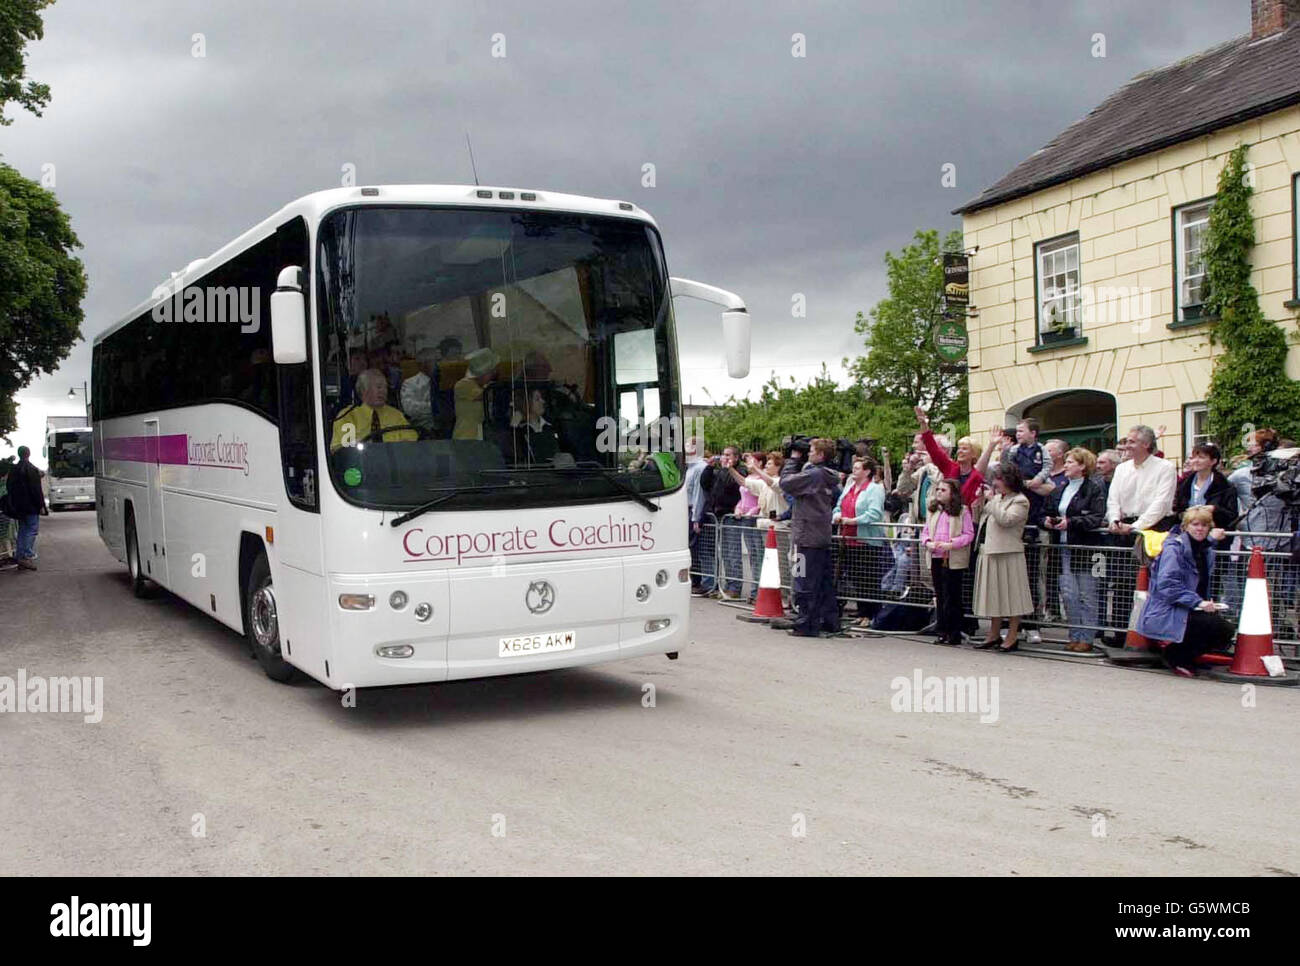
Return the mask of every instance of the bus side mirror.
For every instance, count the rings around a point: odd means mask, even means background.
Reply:
[[[723,306],[722,318],[724,347],[729,377],[744,378],[749,374],[751,349],[751,321],[743,300],[736,294],[710,285],[678,277],[669,278],[672,297],[686,297],[698,299]]]
[[[276,290],[271,296],[271,327],[273,358],[277,364],[293,364],[307,361],[306,322],[306,305],[301,286],[302,269],[298,266],[287,266],[279,273]]]
[[[722,318],[724,346],[729,376],[733,378],[744,378],[749,374],[751,350],[751,317],[745,309],[723,311]]]

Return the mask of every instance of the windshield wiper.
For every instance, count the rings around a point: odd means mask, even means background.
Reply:
[[[390,523],[390,527],[397,527],[419,516],[435,507],[460,495],[470,493],[481,493],[510,488],[517,488],[518,484],[512,483],[505,484],[485,484],[463,487],[448,488],[446,492],[394,518]]]
[[[553,473],[563,475],[582,475],[586,478],[603,478],[617,489],[629,496],[653,512],[658,512],[661,508],[628,482],[614,475],[616,471],[596,463],[589,462],[570,466],[536,466],[508,469],[480,471],[486,474],[506,474]]]

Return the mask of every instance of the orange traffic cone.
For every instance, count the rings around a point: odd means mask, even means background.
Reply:
[[[1149,586],[1149,566],[1142,565],[1137,574],[1135,591],[1124,646],[1120,648],[1104,648],[1111,663],[1138,666],[1144,666],[1160,662],[1161,657],[1158,645],[1137,631],[1137,625],[1148,598]]]
[[[1135,591],[1123,650],[1130,651],[1158,651],[1156,645],[1148,638],[1138,632],[1137,626],[1148,597],[1149,589],[1149,565],[1142,565],[1137,574]]]
[[[1271,676],[1261,658],[1275,655],[1265,563],[1261,549],[1256,545],[1252,550],[1242,605],[1232,664],[1227,668],[1219,668],[1212,672],[1213,677],[1229,680],[1242,680],[1263,684],[1295,685],[1300,679],[1296,672],[1286,672],[1281,676]]]
[[[780,588],[780,576],[776,532],[775,527],[769,527],[766,532],[765,546],[758,584],[758,589],[752,616],[741,618],[753,622],[763,622],[784,616],[784,612]]]

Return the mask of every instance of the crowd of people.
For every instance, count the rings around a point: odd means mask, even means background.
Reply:
[[[820,438],[776,452],[743,453],[731,445],[690,465],[687,475],[695,594],[737,601],[754,601],[766,529],[788,530],[789,553],[781,555],[781,586],[790,588],[794,617],[770,623],[800,637],[844,634],[848,625],[930,633],[937,644],[1016,651],[1021,643],[1041,644],[1041,623],[1063,623],[1068,629],[1067,651],[1092,654],[1097,643],[1121,646],[1132,608],[1137,564],[1133,546],[1144,532],[1164,533],[1163,553],[1151,562],[1151,592],[1142,618],[1151,639],[1166,642],[1165,659],[1178,674],[1193,675],[1198,654],[1230,645],[1235,630],[1222,613],[1239,608],[1250,549],[1280,550],[1297,526],[1284,502],[1272,494],[1255,499],[1251,485],[1262,454],[1292,444],[1268,428],[1251,433],[1243,465],[1226,475],[1220,450],[1213,442],[1196,442],[1180,469],[1160,451],[1162,431],[1134,425],[1113,448],[1094,452],[1059,439],[1039,440],[1040,425],[1028,417],[1011,429],[994,426],[985,442],[964,435],[952,448],[917,407],[918,431],[894,481],[887,450],[878,463],[863,445],[843,468],[835,441]],[[750,559],[750,580],[745,582],[742,553]]]

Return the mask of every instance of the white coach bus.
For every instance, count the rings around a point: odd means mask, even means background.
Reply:
[[[94,342],[92,391],[98,524],[102,540],[127,566],[135,592],[159,584],[244,635],[267,675],[284,682],[299,669],[332,688],[402,684],[541,670],[681,650],[688,637],[689,563],[676,338],[671,296],[691,296],[720,304],[729,374],[747,375],[750,328],[743,301],[720,289],[668,276],[656,222],[633,204],[543,192],[464,186],[338,188],[300,198],[204,260],[195,261]]]
[[[84,417],[48,417],[44,454],[47,461],[45,481],[47,489],[47,501],[52,511],[74,506],[90,507],[94,505],[94,468],[92,450],[92,431]]]

